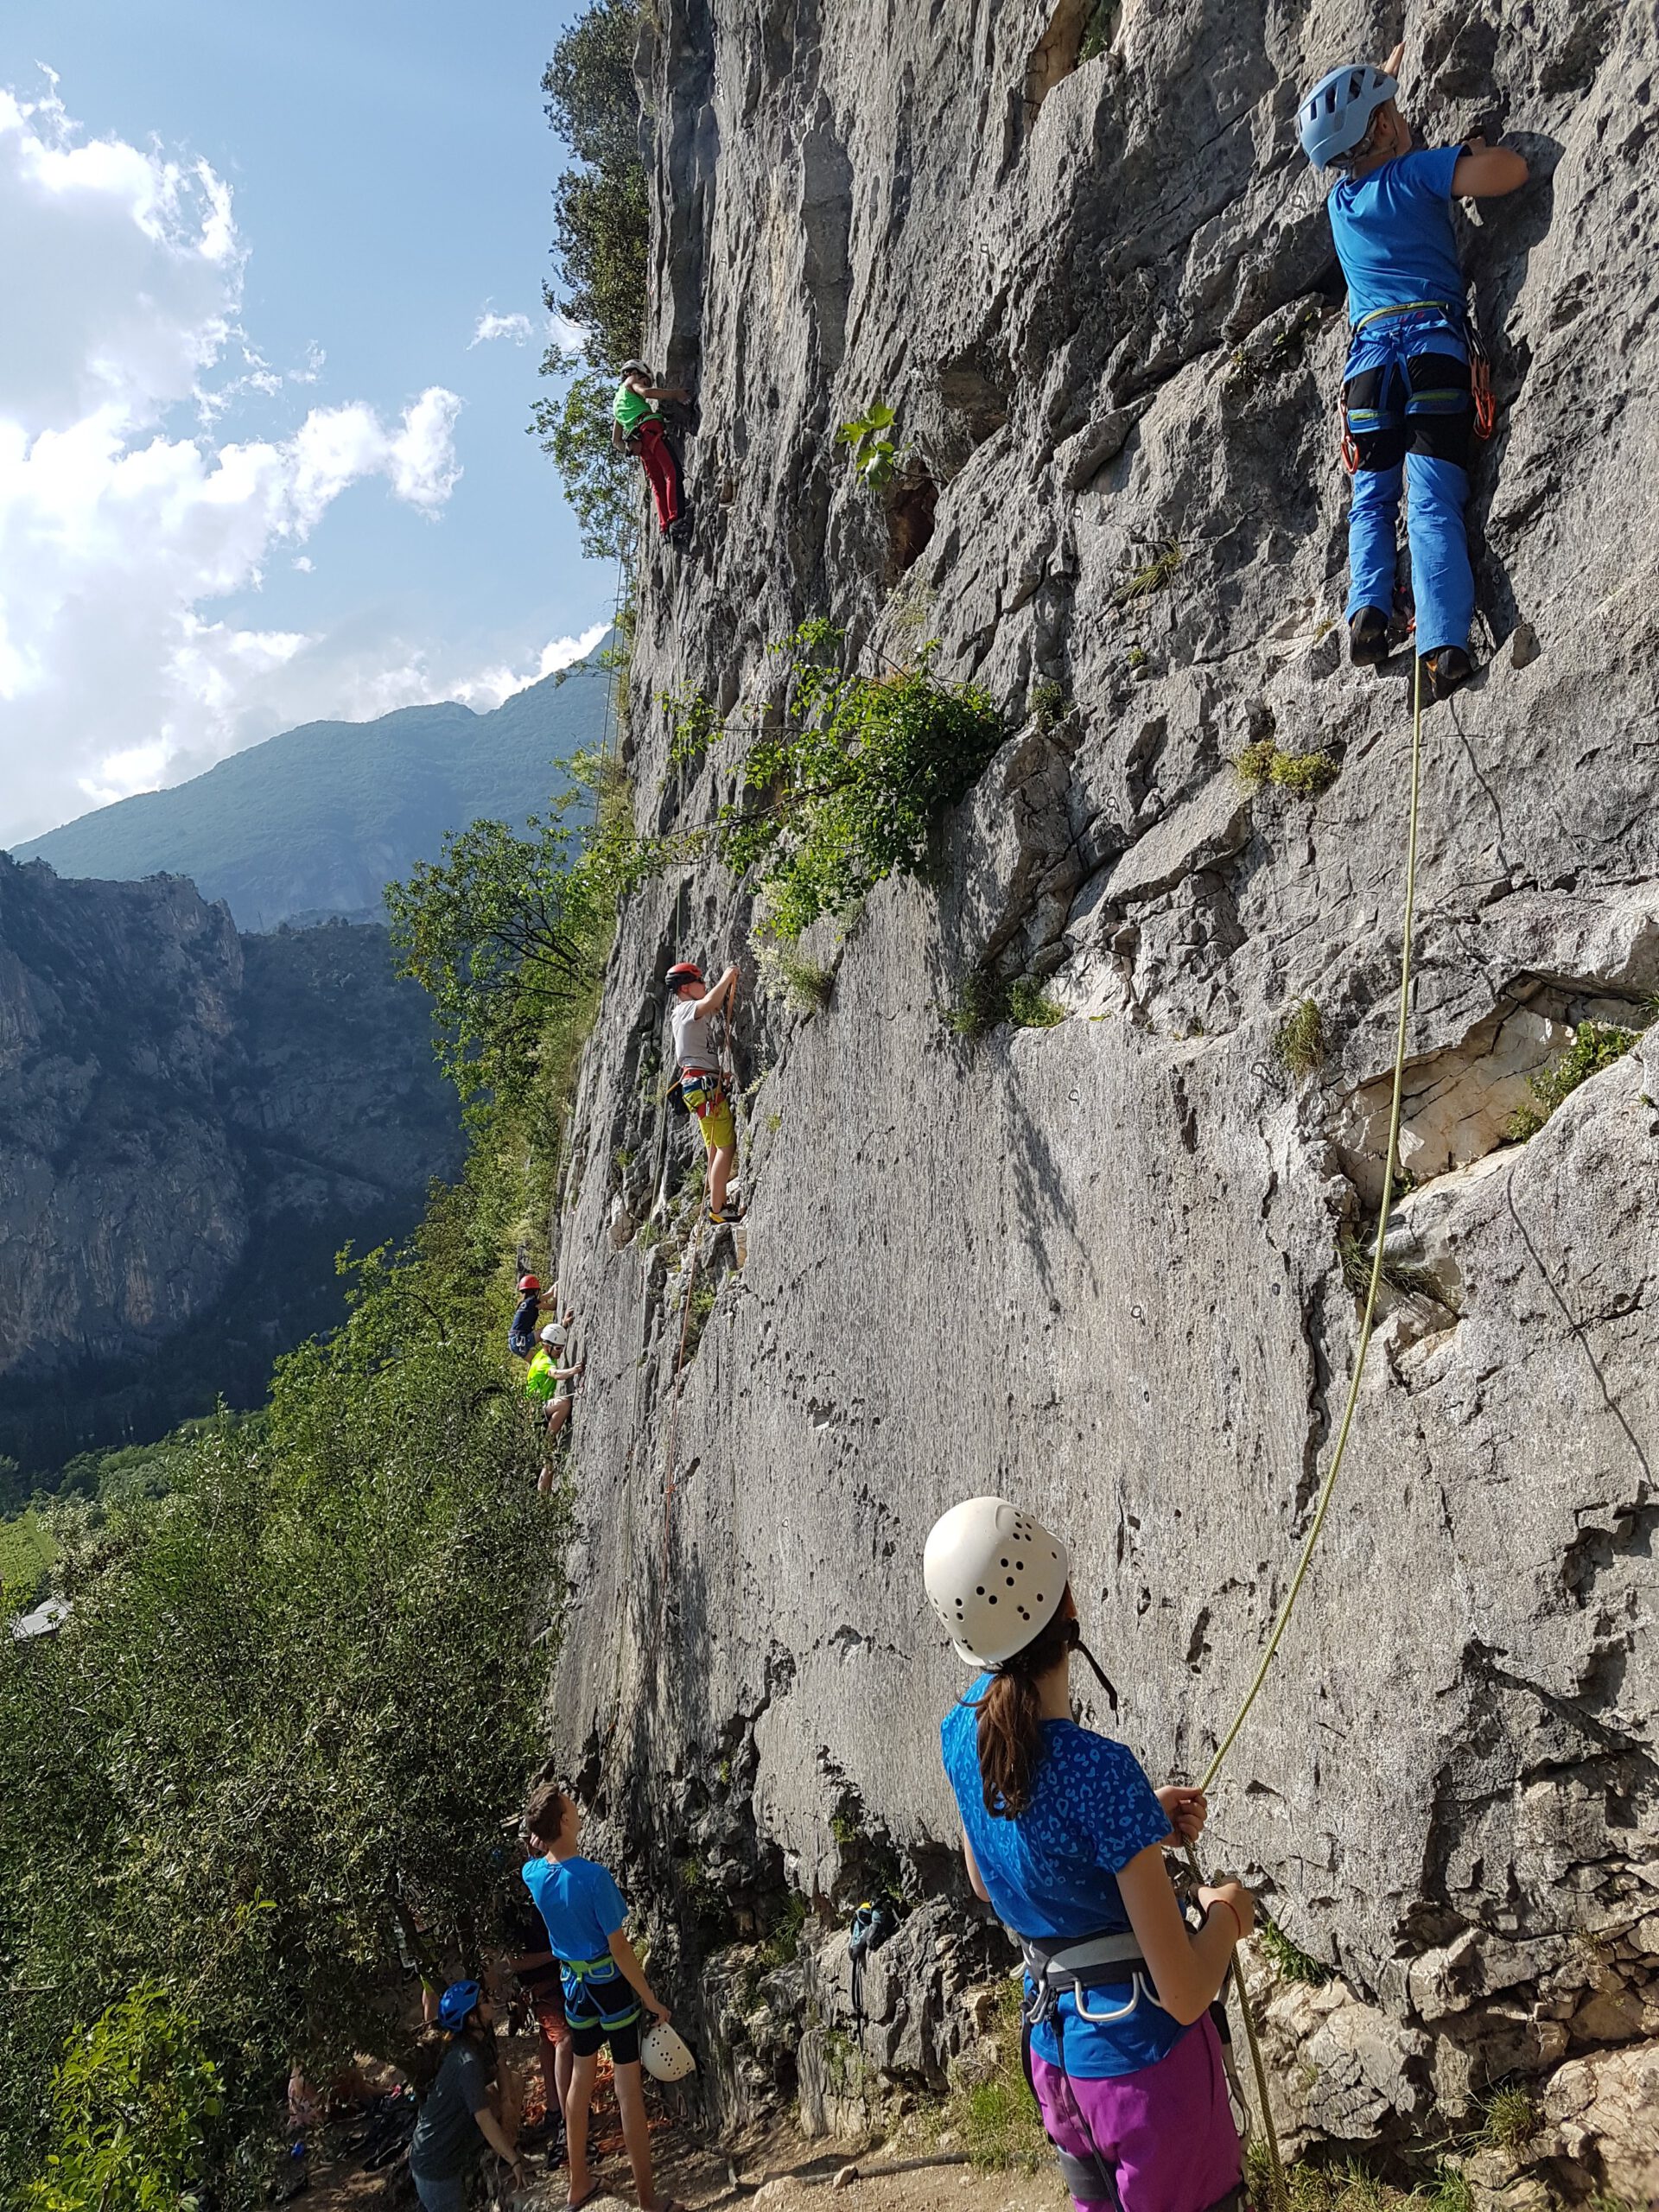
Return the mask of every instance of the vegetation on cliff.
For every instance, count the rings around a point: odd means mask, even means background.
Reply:
[[[540,366],[558,388],[536,401],[531,429],[553,458],[580,528],[583,551],[590,557],[613,559],[627,555],[637,517],[637,474],[630,457],[616,449],[611,439],[611,399],[620,366],[643,346],[650,223],[646,174],[639,146],[642,112],[632,64],[639,28],[639,0],[597,0],[560,37],[543,79],[548,119],[577,157],[578,166],[563,172],[554,188],[556,284],[543,286],[548,311],[582,332],[582,349],[573,354],[556,338]]]

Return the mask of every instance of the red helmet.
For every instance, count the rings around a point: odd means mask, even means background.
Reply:
[[[541,1291],[541,1287],[538,1277],[528,1273],[520,1277],[517,1287],[521,1294]]]
[[[702,984],[705,980],[702,971],[694,963],[680,962],[670,967],[664,978],[670,988],[676,988],[692,982]]]

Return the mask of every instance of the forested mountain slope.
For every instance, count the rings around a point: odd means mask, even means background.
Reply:
[[[457,703],[404,709],[366,723],[317,721],[268,740],[170,789],[123,799],[16,849],[16,859],[45,858],[60,875],[126,880],[161,873],[189,876],[207,900],[225,899],[238,928],[257,931],[334,914],[378,919],[385,884],[405,876],[415,861],[437,860],[445,835],[481,817],[518,823],[543,807],[559,779],[556,764],[601,740],[610,672],[590,661],[531,685],[485,715]]]
[[[1492,125],[1527,154],[1533,181],[1461,233],[1499,408],[1475,476],[1478,677],[1427,716],[1416,971],[1393,1257],[1353,1454],[1301,1611],[1216,1794],[1209,1856],[1253,1875],[1289,1939],[1341,1978],[1273,1997],[1276,2093],[1290,2139],[1384,2147],[1475,2127],[1495,2085],[1525,2084],[1554,2185],[1637,2195],[1658,2069],[1653,1292],[1659,1268],[1653,995],[1659,988],[1659,594],[1655,17],[1633,5],[1389,10],[1067,1],[892,10],[863,0],[663,0],[639,51],[654,137],[652,361],[697,394],[688,546],[652,550],[641,587],[630,752],[639,827],[677,835],[740,798],[751,709],[780,728],[775,645],[808,615],[831,617],[867,674],[891,677],[934,639],[933,679],[984,687],[1007,741],[941,832],[933,881],[891,880],[795,952],[822,972],[795,1007],[757,990],[753,886],[707,850],[647,881],[626,910],[584,1081],[557,1261],[585,1332],[571,1618],[552,1693],[560,1748],[696,1973],[727,2107],[795,2089],[815,2125],[848,2108],[849,2065],[938,2083],[997,1951],[962,1885],[936,1725],[963,1680],[923,1603],[918,1563],[933,1516],[976,1490],[1014,1495],[1072,1540],[1087,1629],[1126,1696],[1116,1726],[1155,1774],[1200,1772],[1248,1681],[1324,1468],[1357,1340],[1353,1267],[1379,1187],[1403,881],[1411,659],[1351,670],[1342,629],[1346,493],[1332,428],[1346,334],[1327,219],[1294,136],[1294,92],[1348,50],[1407,38],[1403,104],[1437,143]],[[665,967],[740,955],[746,974],[747,1264],[664,1205],[692,1158],[657,1105]],[[837,1923],[874,1879],[898,1878],[915,1907],[852,2017]],[[815,1907],[803,1956],[773,1975],[744,1945],[788,1881]],[[895,415],[891,480],[861,476],[835,433],[881,400]],[[655,702],[670,691],[729,727],[701,756]]]

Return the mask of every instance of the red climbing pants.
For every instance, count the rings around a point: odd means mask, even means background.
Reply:
[[[645,422],[638,431],[636,448],[654,496],[660,530],[665,531],[679,518],[682,510],[680,472],[676,457],[660,422]]]

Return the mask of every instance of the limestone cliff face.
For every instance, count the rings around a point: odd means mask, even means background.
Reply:
[[[669,768],[658,694],[690,683],[728,711],[766,694],[766,645],[815,611],[844,622],[873,669],[936,636],[941,671],[988,685],[1014,734],[945,833],[939,885],[884,884],[838,948],[830,1001],[808,1019],[749,994],[738,1046],[750,1099],[747,1267],[702,1237],[696,1282],[718,1293],[672,1408],[688,1248],[641,1233],[658,1198],[660,977],[673,956],[747,957],[746,890],[713,870],[642,893],[626,915],[585,1082],[560,1262],[585,1334],[575,1618],[552,1692],[558,1738],[693,1954],[769,1919],[785,1876],[832,1920],[875,1868],[897,1863],[918,1907],[871,1986],[867,2058],[929,2079],[972,2031],[960,1998],[992,1955],[957,1881],[935,1723],[962,1680],[923,1605],[918,1558],[932,1516],[973,1491],[1010,1492],[1071,1535],[1088,1628],[1126,1695],[1118,1728],[1156,1776],[1199,1770],[1246,1685],[1325,1464],[1357,1330],[1338,1251],[1378,1194],[1403,875],[1409,656],[1378,678],[1345,663],[1344,487],[1332,433],[1346,332],[1321,197],[1294,143],[1294,89],[1353,48],[1386,48],[1401,19],[1333,5],[871,4],[871,0],[663,0],[640,58],[658,145],[653,354],[697,391],[689,549],[651,550],[633,671],[632,764],[642,825],[709,819],[735,740],[694,781]],[[1503,1143],[1508,1116],[1586,1017],[1641,1028],[1659,985],[1659,165],[1652,10],[1545,0],[1503,21],[1455,3],[1408,16],[1404,104],[1432,143],[1499,127],[1529,155],[1534,182],[1464,227],[1500,410],[1475,476],[1478,677],[1427,719],[1419,933],[1395,1275],[1346,1476],[1302,1611],[1216,1795],[1209,1853],[1263,1880],[1275,1919],[1343,1981],[1273,1999],[1287,2123],[1350,2142],[1426,2139],[1510,2074],[1543,2085],[1558,2182],[1637,2189],[1618,2125],[1659,2031],[1653,1298],[1659,1271],[1656,1037],[1578,1090],[1529,1143]],[[702,1972],[728,2101],[798,2081],[810,2119],[835,2107],[834,2031],[851,2026],[833,1939],[772,1982]],[[1044,980],[1068,1019],[963,1045],[938,1011],[981,959]],[[883,396],[911,448],[887,495],[853,479],[833,430]],[[1259,740],[1337,766],[1317,800],[1246,788],[1232,761]],[[1318,1072],[1295,1079],[1272,1047],[1285,1014],[1313,999],[1327,1042]]]
[[[207,905],[183,877],[132,884],[60,881],[43,862],[21,868],[0,856],[0,1446],[30,1469],[48,1466],[91,1443],[156,1433],[185,1414],[210,1410],[221,1390],[235,1403],[257,1400],[274,1353],[332,1317],[337,1300],[330,1256],[349,1237],[374,1242],[414,1219],[431,1176],[454,1168],[459,1148],[458,1112],[430,1057],[423,995],[391,976],[384,931],[341,925],[242,939],[222,905]]]

